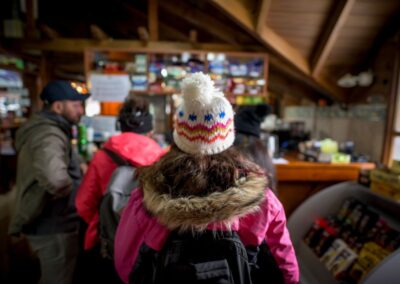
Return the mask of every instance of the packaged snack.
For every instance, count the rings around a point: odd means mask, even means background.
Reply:
[[[337,213],[337,218],[339,221],[343,221],[351,212],[354,207],[357,203],[358,202],[354,199],[350,198],[345,200],[339,210],[338,215]]]
[[[360,242],[360,235],[356,232],[353,234],[352,234],[348,237],[346,242],[349,247],[355,251],[357,250],[356,248],[360,245],[358,245]],[[358,248],[358,250],[361,249],[362,245],[361,243],[361,247]]]
[[[357,203],[354,208],[351,212],[349,216],[346,218],[346,222],[352,225],[353,229],[357,229],[358,225],[360,221],[363,216],[363,212],[365,211],[365,205],[357,201]]]
[[[372,228],[376,223],[379,219],[379,215],[377,213],[373,212],[366,207],[365,207],[363,215],[358,225],[357,231],[362,235],[367,233],[368,231],[372,229]]]
[[[349,276],[352,281],[357,283],[364,277],[382,260],[389,255],[389,252],[377,244],[373,242],[369,242],[365,244],[360,252],[356,262],[354,264],[349,273]]]
[[[321,235],[324,230],[324,228],[328,226],[328,222],[326,219],[322,218],[319,218],[315,220],[310,230],[309,230],[304,238],[304,242],[311,248],[313,248],[318,242]]]
[[[375,240],[378,234],[382,229],[382,228],[387,226],[386,221],[381,218],[374,224],[374,225],[371,230],[367,233],[367,236],[366,236],[368,240],[373,241]]]
[[[347,243],[351,237],[351,236],[355,234],[354,230],[352,226],[348,224],[344,224],[341,229],[339,236]]]
[[[317,243],[313,249],[317,256],[322,256],[331,245],[334,240],[336,237],[336,230],[329,226],[328,226],[326,227],[325,227]]]
[[[357,258],[358,257],[357,253],[356,253],[347,246],[345,246],[340,252],[329,264],[328,268],[332,273],[335,277],[347,270],[353,263]]]
[[[333,242],[326,252],[323,255],[320,259],[322,263],[324,263],[327,268],[328,266],[329,268],[330,264],[341,251],[343,249],[347,246],[347,245],[342,239],[338,238],[333,241]]]
[[[371,171],[371,180],[374,181],[393,186],[394,187],[400,189],[400,174],[397,174],[390,170],[386,169],[376,169]]]
[[[374,240],[378,245],[382,247],[386,247],[390,240],[390,232],[392,229],[388,226],[386,222],[384,224],[383,222],[376,234]]]
[[[396,173],[391,170],[385,169],[376,169],[371,171],[371,190],[378,193],[386,196],[395,200],[400,200],[400,174]]]
[[[400,160],[393,160],[391,165],[390,170],[394,173],[400,175]]]

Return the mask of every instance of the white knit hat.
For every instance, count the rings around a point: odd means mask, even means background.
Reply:
[[[235,138],[234,129],[234,114],[231,105],[222,92],[218,91],[214,86],[214,83],[209,76],[200,72],[195,73],[184,79],[182,83],[183,101],[177,111],[177,119],[173,136],[175,143],[182,151],[192,154],[199,154],[210,155],[219,153],[230,147],[233,143]]]

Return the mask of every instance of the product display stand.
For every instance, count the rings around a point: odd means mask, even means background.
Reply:
[[[325,217],[336,213],[345,199],[353,197],[359,200],[372,208],[376,211],[394,228],[400,230],[400,204],[388,198],[378,195],[367,188],[354,182],[344,182],[330,187],[312,196],[299,206],[290,217],[288,221],[288,227],[297,255],[301,273],[301,283],[310,284],[325,283],[323,284],[335,283],[339,283],[325,267],[311,249],[303,242],[303,238],[312,225],[315,220],[320,217]],[[365,284],[386,283],[384,284],[400,283],[400,249],[397,249],[377,265],[361,282]]]

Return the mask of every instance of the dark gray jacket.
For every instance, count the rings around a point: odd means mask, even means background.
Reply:
[[[77,229],[78,220],[74,203],[75,194],[81,178],[77,156],[72,149],[70,141],[71,137],[70,133],[71,125],[61,116],[47,112],[42,112],[35,115],[17,131],[16,146],[18,154],[17,175],[16,187],[17,191],[17,203],[14,215],[8,231],[13,234],[21,232],[28,234],[49,234],[73,231]]]

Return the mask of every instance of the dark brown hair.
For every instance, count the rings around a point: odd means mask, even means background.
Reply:
[[[149,112],[149,105],[148,101],[141,97],[135,96],[130,96],[126,98],[126,99],[121,108],[117,119],[120,124],[120,130],[123,132],[127,132],[146,133],[152,131],[152,116]]]
[[[247,174],[252,173],[263,175],[263,170],[256,164],[247,159],[233,147],[230,148],[221,153],[213,155],[195,155],[186,153],[180,150],[177,146],[173,145],[170,151],[166,154],[156,163],[150,166],[138,169],[138,176],[141,187],[146,183],[150,183],[159,193],[166,193],[176,197],[190,195],[203,196],[215,191],[223,191],[235,185],[239,178],[247,176]]]
[[[267,175],[270,188],[277,194],[276,177],[276,170],[267,148],[263,141],[259,138],[255,136],[238,133],[236,133],[235,140],[234,144],[237,150],[241,152],[245,157],[259,165],[264,170],[266,175]]]

